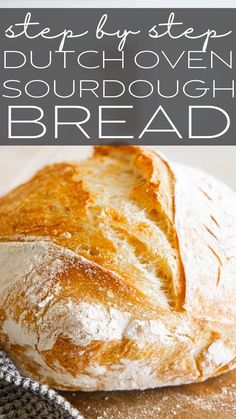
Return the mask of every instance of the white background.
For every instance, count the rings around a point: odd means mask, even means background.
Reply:
[[[10,188],[23,181],[33,174],[35,170],[48,163],[60,160],[78,160],[86,156],[91,150],[87,147],[0,147],[0,194],[5,192]],[[111,0],[107,1],[97,0],[13,0],[0,0],[0,8],[7,7],[13,8],[20,7],[107,7],[169,7],[173,8],[182,7],[207,7],[211,8],[222,7],[236,7],[236,0],[148,0]],[[236,190],[236,147],[196,147],[192,146],[184,147],[158,147],[163,151],[171,158],[190,165],[194,165],[208,171],[227,183]]]
[[[14,8],[19,7],[86,7],[121,7],[161,7],[165,8],[169,7],[173,8],[182,7],[207,7],[211,8],[222,7],[236,7],[236,0],[128,0],[82,0],[0,0],[1,4],[0,8],[1,7],[10,7]]]

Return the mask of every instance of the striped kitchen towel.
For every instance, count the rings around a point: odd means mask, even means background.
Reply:
[[[3,351],[0,351],[0,419],[16,418],[23,419],[33,418],[44,419],[68,419],[73,418],[80,419],[84,419],[77,409],[73,408],[71,404],[67,401],[55,391],[46,385],[41,384],[26,377],[22,376],[10,359],[6,355]]]

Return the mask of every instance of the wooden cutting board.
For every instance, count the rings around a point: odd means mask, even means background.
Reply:
[[[84,415],[85,419],[187,419],[231,419],[236,418],[236,370],[212,379],[203,383],[187,385],[183,386],[142,391],[135,391],[95,392],[91,393],[75,392],[60,392],[66,399]]]

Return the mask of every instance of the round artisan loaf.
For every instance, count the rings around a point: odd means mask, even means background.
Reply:
[[[229,188],[203,172],[169,162],[162,156],[144,148],[128,146],[105,146],[96,148],[93,157],[81,163],[61,163],[44,168],[29,181],[0,199],[0,315],[1,345],[24,373],[55,388],[91,391],[95,390],[140,389],[201,381],[231,369],[236,365],[236,196]]]

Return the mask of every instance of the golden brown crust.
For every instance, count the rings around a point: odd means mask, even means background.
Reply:
[[[59,388],[88,390],[144,388],[203,380],[233,367],[236,355],[235,308],[236,289],[235,242],[236,238],[235,195],[224,186],[203,173],[174,165],[160,155],[141,147],[125,146],[105,146],[95,148],[94,156],[84,162],[55,164],[41,170],[31,180],[0,199],[1,343],[20,367],[34,377]]]

